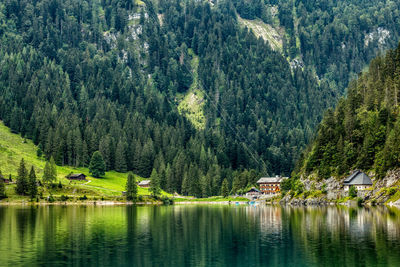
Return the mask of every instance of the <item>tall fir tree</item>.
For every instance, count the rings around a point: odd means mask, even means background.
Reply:
[[[229,185],[227,179],[225,178],[222,183],[221,188],[221,195],[224,197],[228,197],[229,195]]]
[[[129,172],[127,180],[126,189],[126,196],[127,200],[132,201],[130,200],[136,201],[137,197],[138,188],[137,187],[136,180],[132,172]]]
[[[114,163],[115,169],[116,171],[125,173],[127,171],[126,154],[125,150],[126,144],[121,139],[118,143],[115,153],[115,165]]]
[[[33,166],[32,166],[29,174],[28,185],[28,193],[31,199],[33,199],[37,197],[38,190],[37,183],[36,174]]]
[[[94,176],[93,177],[99,178],[105,175],[106,166],[101,154],[99,151],[95,151],[92,156],[90,161],[89,168],[90,173]]]
[[[52,164],[48,161],[46,161],[43,173],[43,175],[42,179],[44,183],[51,184],[55,182],[56,181],[56,177],[54,171],[53,167],[52,169]]]
[[[4,178],[0,170],[0,199],[6,198],[7,196],[6,197],[5,185]]]
[[[151,179],[149,191],[151,192],[152,196],[156,197],[156,196],[160,195],[161,192],[160,185],[159,177],[157,172],[153,167],[153,169],[150,176],[150,181]]]
[[[22,157],[18,170],[18,175],[16,185],[16,193],[20,195],[27,195],[28,191],[28,172],[26,168],[24,159]]]

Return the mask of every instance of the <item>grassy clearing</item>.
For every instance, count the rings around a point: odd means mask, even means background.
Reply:
[[[125,189],[128,173],[120,173],[113,171],[107,172],[103,178],[97,178],[91,177],[88,168],[76,168],[69,166],[57,166],[57,179],[63,184],[63,189],[49,189],[44,187],[40,187],[43,197],[51,195],[55,196],[68,195],[77,198],[86,194],[88,198],[101,197],[108,199],[113,198],[120,197]],[[17,169],[22,158],[24,158],[28,170],[33,165],[39,180],[43,175],[43,170],[45,163],[45,159],[36,155],[37,148],[31,140],[24,139],[20,135],[11,133],[10,129],[0,122],[0,169],[5,177],[12,175],[14,182],[17,175]],[[15,185],[7,185],[5,190],[10,200],[15,201],[27,199],[27,198],[16,195],[14,191]],[[83,173],[88,176],[88,181],[70,181],[64,177],[70,173]],[[151,195],[148,189],[139,187],[138,190],[140,196]],[[135,174],[136,180],[139,181],[145,179]],[[169,193],[161,192],[165,196],[171,196]]]
[[[195,128],[200,129],[205,129],[206,119],[204,113],[204,96],[205,98],[204,92],[200,90],[198,83],[198,72],[199,58],[195,55],[191,49],[189,49],[189,53],[192,57],[191,64],[193,71],[193,82],[191,86],[185,95],[181,97],[182,99],[178,105],[178,109],[179,113],[185,116],[192,123]]]
[[[269,43],[272,49],[276,51],[280,51],[281,53],[283,46],[282,41],[282,37],[280,33],[274,27],[270,25],[265,23],[259,19],[251,20],[244,19],[240,17],[238,17],[239,23],[242,25],[247,27],[252,30],[255,35],[262,38]]]

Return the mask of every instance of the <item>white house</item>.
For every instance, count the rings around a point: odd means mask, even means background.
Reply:
[[[364,190],[371,186],[373,184],[370,178],[365,173],[358,170],[356,171],[354,171],[353,174],[352,174],[344,180],[344,191],[349,191],[350,187],[353,186],[358,190]]]

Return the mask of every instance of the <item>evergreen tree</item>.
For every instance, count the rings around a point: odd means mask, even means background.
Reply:
[[[135,177],[134,176],[131,172],[129,172],[127,180],[126,189],[126,196],[127,200],[134,200],[134,202],[137,198],[137,194],[138,190]]]
[[[221,195],[224,197],[228,197],[229,195],[229,185],[227,179],[225,178],[222,183],[221,188]]]
[[[54,182],[57,181],[57,167],[55,161],[53,157],[51,157],[50,160],[50,164],[52,177]]]
[[[16,193],[20,195],[24,195],[28,194],[28,172],[25,165],[24,159],[22,157],[18,170],[18,176],[16,184]]]
[[[29,175],[28,188],[29,188],[28,192],[31,199],[32,199],[36,198],[38,190],[37,185],[37,183],[35,171],[33,166],[32,165]]]
[[[51,184],[56,181],[56,177],[55,174],[53,166],[52,168],[52,163],[48,161],[46,161],[45,165],[42,179],[44,183]],[[54,160],[53,161],[54,163]]]
[[[105,175],[105,167],[106,169],[105,163],[100,152],[99,151],[95,151],[92,156],[90,161],[89,168],[90,173],[95,177],[99,178]]]
[[[159,177],[157,172],[154,168],[151,173],[150,180],[151,180],[150,185],[150,186],[149,190],[154,197],[159,196],[161,192],[160,185]]]
[[[118,143],[115,153],[115,170],[119,172],[126,172],[127,170],[126,157],[125,150],[126,144],[123,143],[121,139]]]
[[[5,183],[3,178],[1,174],[1,171],[0,173],[0,199],[6,198],[7,196],[6,197],[5,187]]]

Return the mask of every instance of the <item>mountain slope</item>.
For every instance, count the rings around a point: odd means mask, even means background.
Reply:
[[[71,187],[71,190],[65,189],[63,193],[73,195],[73,189],[77,191],[75,195],[79,197],[84,194],[91,196],[121,196],[125,188],[127,178],[127,174],[112,172],[107,172],[103,178],[97,178],[91,177],[87,168],[76,168],[68,166],[57,166],[57,175],[58,180],[67,187]],[[10,129],[0,122],[0,169],[3,175],[8,178],[11,173],[13,180],[17,177],[18,166],[23,157],[28,167],[33,166],[35,167],[36,175],[40,180],[43,175],[43,171],[45,163],[45,159],[36,155],[38,147],[33,144],[31,140],[22,138],[21,136],[11,133]],[[71,173],[85,173],[88,177],[89,183],[76,182],[73,186],[69,185],[71,183],[65,177]],[[144,195],[148,195],[150,194],[147,189],[139,188],[139,194]],[[10,191],[9,196],[15,193]],[[143,178],[137,177],[139,180]]]
[[[386,172],[400,167],[400,114],[399,103],[400,97],[399,93],[400,83],[400,44],[397,49],[388,51],[385,56],[378,57],[372,61],[367,72],[359,76],[357,80],[350,85],[347,98],[341,100],[335,110],[328,110],[319,128],[317,137],[305,154],[304,158],[298,165],[297,174],[309,174],[313,173],[320,178],[326,178],[332,175],[341,176],[353,169],[360,169],[373,172],[380,178],[385,176]]]

